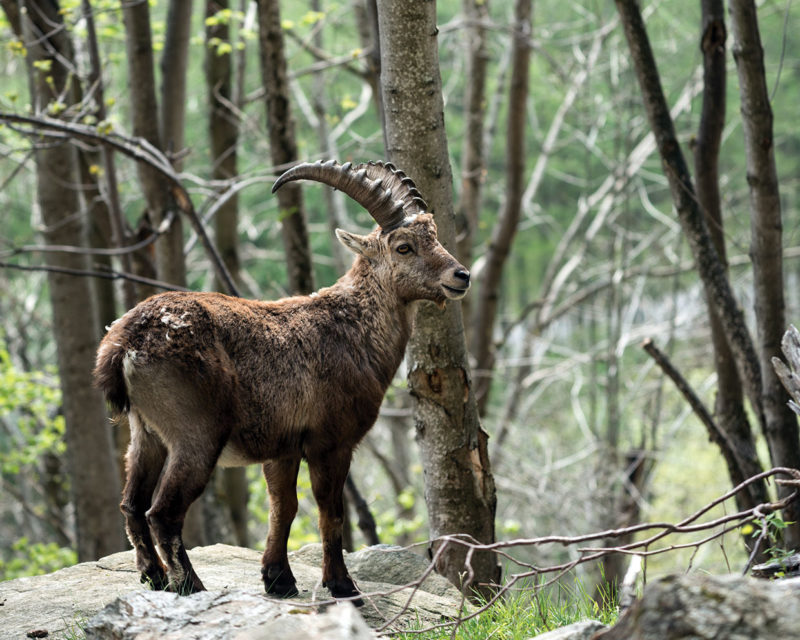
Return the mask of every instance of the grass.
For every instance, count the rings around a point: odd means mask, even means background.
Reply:
[[[66,629],[54,636],[60,640],[85,640],[86,636],[86,627],[89,621],[89,618],[81,615],[77,615],[72,621],[66,621]]]
[[[594,619],[611,626],[617,619],[617,610],[614,604],[599,606],[585,590],[580,582],[576,581],[572,586],[559,585],[538,590],[530,587],[509,592],[507,596],[482,613],[457,625],[426,631],[424,626],[411,626],[407,632],[393,635],[396,640],[446,640],[453,638],[460,640],[524,640],[545,632],[583,620]]]

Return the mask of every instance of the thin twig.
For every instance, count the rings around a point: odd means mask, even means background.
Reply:
[[[182,184],[179,176],[162,152],[142,138],[129,138],[116,133],[100,133],[97,128],[79,124],[41,116],[27,116],[6,112],[0,112],[0,122],[21,124],[32,128],[28,135],[75,138],[103,144],[153,168],[164,176],[170,182],[171,194],[180,210],[186,215],[211,259],[221,280],[232,295],[240,296],[239,290],[216,248],[210,239],[194,208],[191,198]]]
[[[189,291],[188,289],[157,280],[133,274],[125,273],[111,270],[107,271],[101,271],[69,268],[65,267],[58,267],[46,265],[21,265],[0,261],[0,268],[12,269],[33,272],[37,271],[55,273],[81,277],[90,277],[113,280],[125,280],[169,291]]]

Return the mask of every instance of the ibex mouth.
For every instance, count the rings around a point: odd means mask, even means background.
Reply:
[[[468,286],[464,288],[458,288],[449,286],[443,284],[442,286],[448,299],[459,299],[463,298],[466,294],[469,288]]]

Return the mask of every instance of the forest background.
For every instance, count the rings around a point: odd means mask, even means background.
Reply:
[[[86,382],[100,330],[142,296],[171,284],[197,290],[227,290],[185,212],[196,209],[243,296],[268,299],[331,284],[350,262],[331,230],[369,230],[367,213],[320,186],[303,189],[302,199],[286,203],[268,192],[276,175],[293,161],[394,159],[436,203],[424,171],[391,147],[398,126],[387,122],[387,61],[414,56],[386,26],[405,19],[408,31],[433,34],[424,12],[435,20],[438,69],[425,69],[422,79],[443,102],[450,196],[436,211],[452,249],[472,269],[474,288],[463,304],[456,337],[468,346],[472,396],[483,430],[468,427],[491,463],[492,485],[483,498],[485,539],[584,534],[646,520],[677,521],[751,475],[774,465],[800,467],[796,421],[766,364],[777,351],[775,339],[798,314],[798,209],[800,50],[791,1],[754,3],[686,2],[484,2],[405,3],[420,14],[395,16],[387,3],[362,1],[287,3],[257,2],[18,2],[2,1],[0,128],[2,228],[0,254],[0,540],[0,579],[40,572],[123,548],[118,501],[125,433],[111,426]],[[407,545],[433,536],[435,455],[425,440],[418,390],[407,376],[418,357],[415,346],[392,385],[377,424],[355,456],[348,502],[375,515],[376,526],[352,526],[351,547],[374,540]],[[257,467],[219,474],[187,527],[188,543],[263,545],[268,504]],[[651,560],[651,573],[692,565],[725,571],[747,558],[738,532],[715,545]],[[289,542],[295,547],[317,539],[309,483],[301,472],[301,509]],[[746,71],[753,49],[753,26],[763,48],[766,99],[754,100]],[[519,559],[552,565],[576,557],[575,548],[519,550]],[[700,418],[664,371],[667,357],[709,411]],[[776,492],[757,482],[724,509],[753,506]],[[658,74],[641,52],[636,16],[643,17]],[[607,560],[602,571],[611,580],[622,576],[625,564]],[[659,78],[675,129],[659,104],[652,78]],[[781,545],[797,547],[798,525],[788,525]],[[54,119],[77,127],[57,133],[75,144],[52,137]],[[439,115],[434,108],[422,117],[434,132]],[[417,140],[423,157],[428,135]],[[429,309],[424,322],[440,322]]]

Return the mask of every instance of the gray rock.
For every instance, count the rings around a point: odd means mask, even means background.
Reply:
[[[429,568],[430,563],[425,557],[398,546],[381,544],[368,547],[352,553],[347,556],[345,561],[349,571],[354,579],[375,582],[385,582],[397,585],[411,584],[419,580]],[[442,576],[430,571],[421,586],[424,591],[451,598],[459,598],[461,594],[458,589]]]
[[[687,575],[671,576],[648,584],[641,597],[620,619],[614,627],[595,636],[596,640],[673,640],[688,638],[730,640],[774,640],[800,637],[800,578],[770,582],[739,576],[715,576],[696,573]]]
[[[152,595],[140,582],[132,550],[109,556],[95,562],[87,562],[46,575],[19,579],[0,583],[0,637],[24,639],[30,630],[47,630],[50,638],[63,637],[66,632],[77,629],[118,597],[134,596],[141,592]],[[190,557],[209,592],[218,596],[235,591],[244,591],[266,600],[260,573],[260,551],[218,544],[189,550]],[[447,596],[426,592],[427,581],[410,602],[411,590],[405,590],[389,595],[370,595],[358,613],[374,629],[389,623],[389,629],[401,629],[413,620],[428,625],[456,616],[461,603],[459,592],[454,589]],[[291,561],[301,595],[290,601],[300,605],[310,605],[330,599],[328,591],[321,586],[321,562],[304,563],[316,553],[312,550],[297,552]],[[367,579],[381,573],[368,570],[368,562],[354,573],[361,590],[369,594],[384,594],[397,586],[386,582]]]
[[[89,622],[85,629],[87,640],[178,640],[190,637],[194,640],[271,640],[278,637],[284,640],[372,640],[377,638],[351,604],[344,603],[328,607],[322,612],[288,603],[280,603],[249,591],[237,591],[225,592],[204,592],[182,597],[172,593],[145,591],[128,594],[107,606]]]
[[[571,624],[536,636],[532,640],[591,640],[598,632],[608,629],[607,625],[595,620],[588,620]]]

